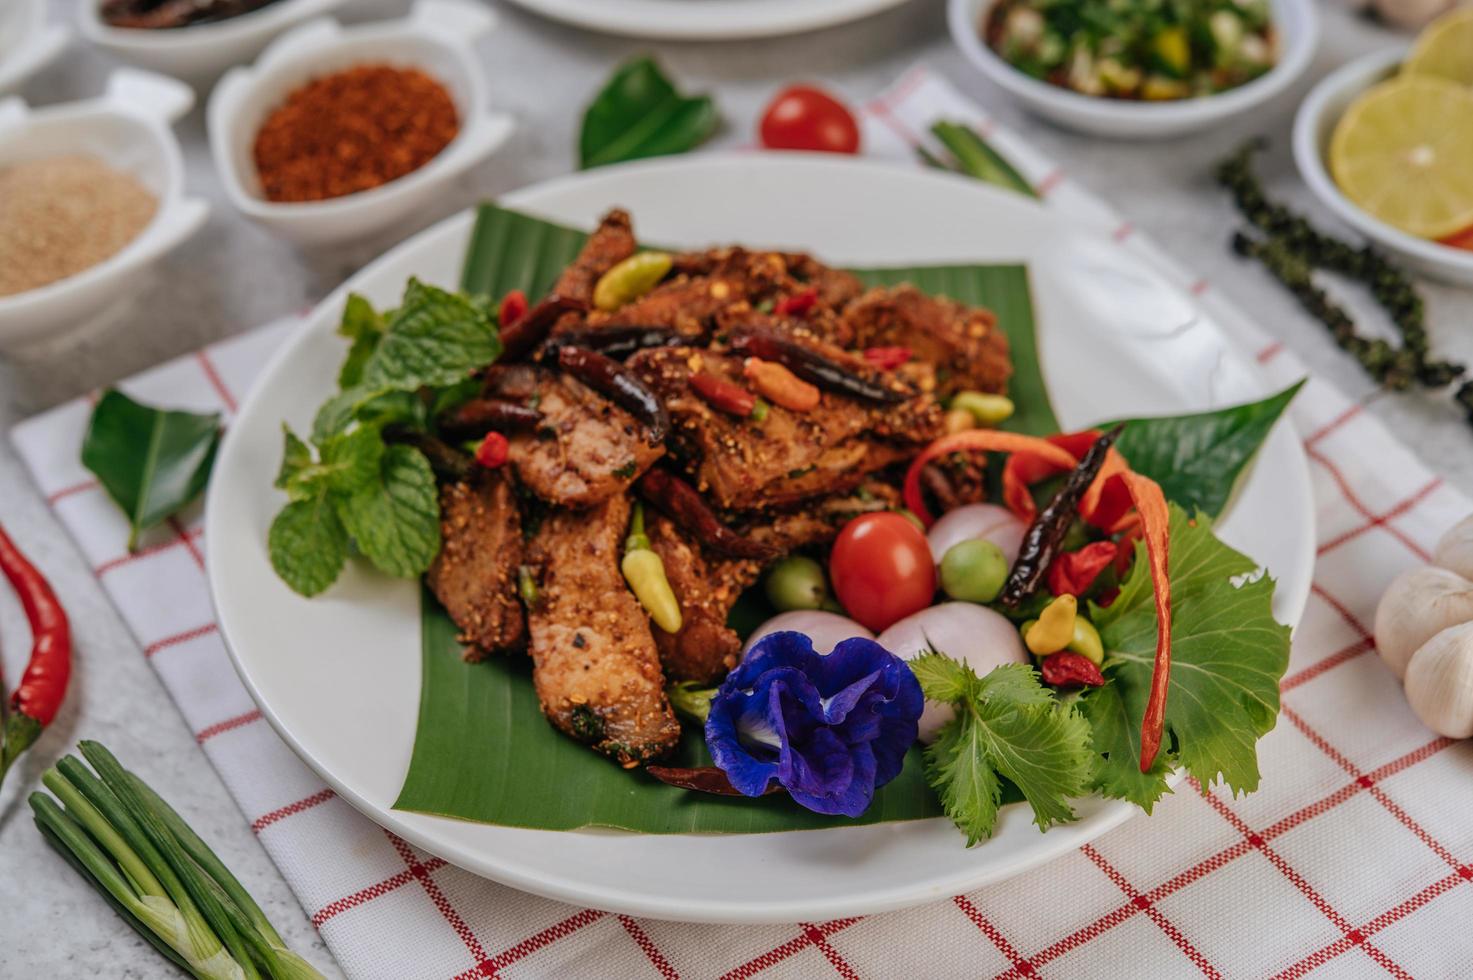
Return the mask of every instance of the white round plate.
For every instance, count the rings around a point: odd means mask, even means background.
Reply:
[[[847,23],[898,5],[908,0],[511,0],[518,5],[546,17],[596,31],[634,37],[679,40],[729,40],[788,35]]]
[[[209,575],[222,631],[244,683],[276,730],[340,795],[380,824],[454,864],[524,890],[618,912],[692,921],[757,922],[810,920],[878,912],[944,897],[1019,873],[1079,846],[1139,813],[1133,806],[1099,799],[1079,801],[1080,821],[1040,834],[1025,806],[1006,807],[994,839],[971,850],[945,819],[764,835],[641,835],[607,831],[544,833],[391,810],[411,756],[420,681],[419,588],[352,563],[331,591],[310,601],[296,596],[273,575],[265,545],[269,523],[284,498],[269,485],[280,461],[282,420],[303,432],[332,388],[346,344],[334,331],[348,290],[363,293],[378,306],[395,305],[409,275],[454,288],[474,218],[468,211],[421,233],[367,267],[326,300],[268,366],[228,431],[215,466],[206,509]],[[1020,261],[1029,267],[1044,372],[1062,425],[1072,428],[1112,417],[1188,411],[1253,399],[1268,393],[1264,381],[1196,307],[1104,234],[1082,229],[1030,200],[959,177],[807,155],[680,158],[612,167],[531,187],[504,198],[503,204],[588,228],[612,205],[630,208],[642,238],[679,245],[727,243],[805,248],[840,266]],[[1307,598],[1313,554],[1313,509],[1302,447],[1288,426],[1277,427],[1220,528],[1223,538],[1263,562],[1279,581],[1275,615],[1295,624]]]

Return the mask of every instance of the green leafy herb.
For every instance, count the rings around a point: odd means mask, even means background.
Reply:
[[[357,294],[349,294],[338,331],[340,335],[350,338],[354,342],[340,370],[338,382],[340,388],[350,388],[361,383],[364,368],[377,347],[386,327],[385,318],[376,312],[365,298]]]
[[[81,460],[127,516],[130,526],[129,549],[135,548],[140,532],[168,518],[193,500],[207,483],[220,435],[220,415],[163,410],[134,401],[114,388],[104,393],[94,408],[81,451]]]
[[[336,502],[324,488],[311,497],[290,502],[275,517],[268,532],[268,552],[274,571],[295,591],[305,596],[317,595],[328,588],[337,578],[346,562],[349,546],[348,533],[337,513]]]
[[[381,571],[404,578],[416,577],[427,569],[440,549],[438,493],[434,475],[428,462],[421,452],[405,445],[391,445],[383,452],[380,478],[370,481],[341,500],[339,514],[360,551]]]
[[[1135,471],[1159,483],[1166,498],[1191,512],[1201,511],[1214,518],[1224,511],[1237,480],[1304,383],[1300,382],[1277,394],[1260,401],[1202,413],[1168,417],[1128,420],[1116,447]]]
[[[585,111],[580,138],[580,168],[584,169],[628,160],[686,152],[707,140],[716,130],[718,119],[714,103],[709,96],[682,97],[652,58],[642,56],[621,65]]]
[[[413,391],[426,386],[437,387],[458,384],[473,371],[487,365],[500,354],[500,339],[484,307],[456,294],[410,279],[403,303],[362,369],[362,385],[372,391]]]
[[[1088,792],[1094,765],[1088,724],[1073,706],[1057,702],[1029,665],[1004,665],[979,678],[969,666],[932,651],[916,659],[911,665],[928,699],[952,703],[957,716],[943,727],[925,753],[928,780],[937,791],[946,813],[966,836],[969,847],[992,835],[1003,798],[1005,779],[1017,787],[1033,810],[1035,822],[1041,829],[1076,818],[1069,801]]]
[[[1255,743],[1274,726],[1279,708],[1279,682],[1289,662],[1289,629],[1274,620],[1272,610],[1273,581],[1258,571],[1253,561],[1215,538],[1205,513],[1192,519],[1174,503],[1171,507],[1169,560],[1172,596],[1172,669],[1166,707],[1166,727],[1173,750],[1150,774],[1139,774],[1139,729],[1149,691],[1156,645],[1156,617],[1143,545],[1138,546],[1135,564],[1115,601],[1107,608],[1092,608],[1091,615],[1108,652],[1102,671],[1110,682],[1083,695],[1083,710],[1092,725],[1095,749],[1103,757],[1096,783],[1105,795],[1132,800],[1148,810],[1165,789],[1164,773],[1181,764],[1205,787],[1220,778],[1235,793],[1253,791],[1260,782]]]

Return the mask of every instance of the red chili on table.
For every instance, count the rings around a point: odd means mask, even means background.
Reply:
[[[31,656],[15,691],[9,699],[9,714],[5,721],[3,746],[0,750],[0,780],[17,757],[35,741],[42,731],[54,718],[64,698],[70,674],[72,646],[68,619],[49,583],[19,550],[0,527],[0,568],[20,599],[32,631],[33,643]]]

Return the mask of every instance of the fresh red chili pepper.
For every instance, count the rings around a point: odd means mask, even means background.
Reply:
[[[755,396],[745,388],[705,372],[698,372],[691,375],[689,382],[693,390],[705,401],[716,409],[739,417],[746,418],[751,416],[755,408],[757,400]]]
[[[1055,596],[1067,594],[1081,596],[1089,590],[1101,572],[1115,561],[1117,556],[1117,547],[1114,541],[1096,541],[1074,551],[1060,554],[1049,567],[1048,576],[1049,589]]]
[[[1071,652],[1061,651],[1048,656],[1042,661],[1040,669],[1045,683],[1056,688],[1096,687],[1103,686],[1104,679],[1098,666],[1083,655]]]
[[[926,507],[921,490],[921,474],[927,464],[936,459],[954,452],[979,451],[1022,453],[1039,456],[1062,470],[1072,469],[1078,464],[1076,455],[1062,447],[1042,438],[1008,431],[987,429],[974,429],[951,434],[934,441],[915,457],[906,473],[903,493],[906,506],[928,527],[935,519]]]
[[[873,366],[881,370],[888,371],[894,370],[908,362],[912,356],[912,352],[910,348],[903,346],[883,346],[866,348],[863,352],[864,359]]]
[[[514,289],[505,294],[500,304],[498,314],[498,323],[501,328],[507,327],[518,321],[527,313],[529,306],[526,295],[521,289]]]
[[[812,286],[796,294],[779,298],[774,305],[773,312],[775,316],[787,316],[804,317],[817,305],[818,299],[817,289]]]
[[[505,464],[509,457],[509,442],[506,436],[499,432],[492,431],[487,433],[475,451],[475,460],[482,466],[489,469],[495,469]]]
[[[3,745],[0,749],[0,779],[19,755],[35,742],[44,727],[53,720],[64,698],[70,674],[72,649],[69,623],[65,612],[48,582],[17,548],[4,530],[0,527],[0,568],[20,599],[32,633],[33,643],[31,656],[15,691],[9,699],[10,713],[5,720]]]
[[[1171,636],[1172,624],[1170,584],[1168,562],[1169,536],[1169,511],[1161,487],[1149,478],[1128,470],[1121,475],[1139,513],[1153,587],[1158,624],[1157,644],[1150,691],[1142,723],[1140,770],[1145,773],[1151,769],[1163,738],[1171,662]]]

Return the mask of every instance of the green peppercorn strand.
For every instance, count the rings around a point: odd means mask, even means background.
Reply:
[[[1231,244],[1237,253],[1257,260],[1292,292],[1306,310],[1328,328],[1338,345],[1351,354],[1376,381],[1391,390],[1406,390],[1414,386],[1440,389],[1464,374],[1464,365],[1430,358],[1430,342],[1425,327],[1423,302],[1411,278],[1371,246],[1356,247],[1318,231],[1307,220],[1268,199],[1252,169],[1252,156],[1266,145],[1259,139],[1246,144],[1217,168],[1218,183],[1230,192],[1240,213],[1266,237],[1257,239],[1236,231]],[[1322,269],[1361,282],[1390,317],[1403,339],[1400,348],[1382,339],[1360,337],[1350,316],[1313,283],[1313,270]],[[1465,384],[1454,397],[1473,415],[1473,390]]]

